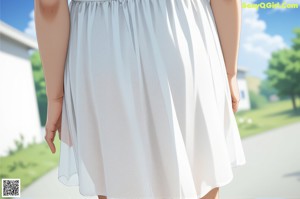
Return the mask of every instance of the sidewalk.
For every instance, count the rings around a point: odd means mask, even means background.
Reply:
[[[243,139],[243,144],[246,156],[246,165],[234,168],[234,178],[231,183],[221,188],[220,195],[220,199],[300,199],[300,123],[296,123],[291,125],[286,126],[247,138]]]

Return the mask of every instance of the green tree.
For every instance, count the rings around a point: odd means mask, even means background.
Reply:
[[[292,45],[292,49],[294,49],[294,50],[299,52],[300,50],[300,28],[297,28],[293,31],[296,35],[296,37],[292,39],[293,44]]]
[[[39,51],[34,51],[36,52],[32,53],[31,58],[32,67],[34,79],[35,87],[37,97],[39,112],[40,115],[41,125],[44,125],[46,121],[47,109],[47,102],[46,91],[44,75],[41,61]]]
[[[265,73],[267,74],[267,78],[270,83],[278,92],[277,94],[281,97],[287,96],[291,97],[293,108],[295,111],[297,108],[296,101],[296,97],[300,95],[300,30],[299,28],[292,31],[296,34],[296,38],[293,39],[293,43],[292,48],[289,49],[285,48],[272,53],[272,57],[269,61],[269,66]]]
[[[268,79],[263,79],[265,80],[262,80],[260,85],[259,86],[259,94],[263,96],[267,99],[269,100],[271,95],[277,94],[279,92],[271,85],[270,81],[266,80]]]

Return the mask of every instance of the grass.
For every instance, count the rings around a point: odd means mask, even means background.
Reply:
[[[271,129],[279,127],[296,122],[300,122],[300,99],[297,99],[297,103],[298,107],[297,111],[293,111],[291,100],[284,100],[276,102],[272,102],[257,110],[241,111],[236,113],[236,117],[240,131],[241,137],[246,137],[258,134]]]
[[[1,178],[21,178],[21,191],[43,175],[54,168],[58,165],[59,157],[59,153],[60,147],[59,143],[58,132],[55,139],[56,153],[52,154],[46,142],[38,144],[33,144],[9,156],[0,158],[0,174]],[[1,188],[2,186],[2,179],[1,181]]]

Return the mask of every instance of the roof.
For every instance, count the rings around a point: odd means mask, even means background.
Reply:
[[[20,44],[32,49],[38,49],[38,45],[36,39],[23,32],[22,32],[15,28],[9,25],[1,20],[0,21],[0,34],[8,37]]]
[[[238,66],[237,71],[243,72],[247,72],[248,70],[246,67]]]

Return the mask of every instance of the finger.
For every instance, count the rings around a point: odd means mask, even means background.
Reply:
[[[57,129],[58,129],[59,138],[61,141],[61,124],[60,124]]]
[[[58,131],[59,135],[59,139],[61,140],[61,127],[59,127]]]
[[[237,111],[237,107],[235,106],[233,111],[234,111],[235,114]]]
[[[52,153],[55,153],[56,149],[55,145],[54,144],[55,131],[47,129],[46,132],[45,139]]]
[[[236,107],[233,105],[232,109],[235,114],[236,112]]]
[[[45,139],[52,153],[55,153],[56,149],[52,139],[46,136],[45,135]]]
[[[56,152],[56,148],[53,142],[54,141],[48,138],[46,138],[46,140],[50,149],[52,153],[55,153]]]
[[[232,103],[232,107],[235,114],[236,113],[238,109],[238,101],[233,101]]]
[[[55,145],[54,145],[52,141],[46,138],[45,139],[52,153],[55,153],[56,151]]]
[[[62,114],[60,114],[60,116],[58,120],[58,126],[57,127],[59,135],[59,139],[61,140],[61,132],[62,118]]]

